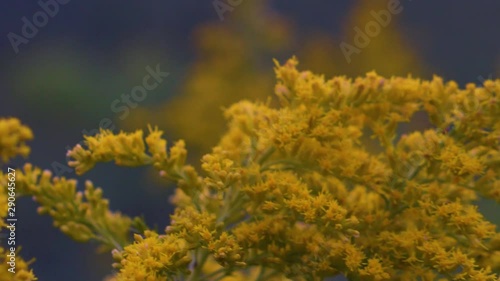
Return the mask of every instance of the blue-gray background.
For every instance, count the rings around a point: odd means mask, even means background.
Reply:
[[[140,106],[147,106],[162,101],[175,94],[184,76],[186,68],[193,62],[195,51],[192,46],[194,28],[205,22],[220,20],[211,1],[179,0],[112,1],[74,0],[60,7],[60,11],[26,44],[20,45],[18,55],[14,52],[7,35],[10,31],[20,35],[24,16],[31,18],[40,8],[36,1],[2,0],[0,7],[0,116],[16,116],[32,128],[36,137],[32,143],[32,154],[27,161],[44,168],[49,168],[54,161],[65,163],[65,151],[82,139],[82,130],[91,130],[97,127],[100,120],[107,117],[117,121],[117,115],[110,110],[110,104],[140,82],[145,73],[144,66],[160,64],[171,74]],[[500,61],[500,2],[491,0],[462,1],[413,1],[406,4],[404,13],[397,17],[403,37],[418,43],[419,56],[434,73],[457,81],[462,85],[467,82],[477,82],[491,75],[497,77]],[[36,206],[29,198],[19,200],[18,208],[19,226],[17,230],[17,241],[23,245],[22,254],[25,258],[37,257],[33,267],[40,280],[67,280],[78,281],[101,280],[110,271],[111,260],[108,254],[96,255],[94,246],[75,243],[51,226],[50,217],[36,215]],[[111,207],[132,216],[144,214],[150,226],[156,223],[162,229],[168,222],[171,209],[166,202],[171,191],[167,188],[142,188],[153,183],[145,180],[146,170],[118,168],[112,165],[101,165],[101,168],[79,177],[69,172],[65,176],[78,178],[81,184],[86,179],[92,179],[95,184],[104,188],[106,197],[111,198]],[[280,1],[271,1],[271,8],[293,21],[299,32],[305,34],[319,30],[337,36],[342,22],[355,1]],[[245,13],[245,1],[232,12]],[[231,14],[227,14],[224,23],[231,25]],[[20,165],[26,160],[17,158],[13,165]],[[278,59],[286,59],[292,52]]]

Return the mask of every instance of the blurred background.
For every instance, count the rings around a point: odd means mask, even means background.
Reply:
[[[27,1],[0,1],[0,117],[16,116],[33,129],[35,140],[31,142],[32,152],[28,159],[16,159],[12,165],[21,166],[27,161],[59,175],[78,179],[81,184],[88,178],[104,189],[104,195],[111,200],[111,208],[132,216],[144,215],[150,227],[156,224],[161,231],[168,223],[172,207],[167,203],[174,187],[162,181],[150,169],[128,169],[106,164],[99,165],[92,171],[80,177],[66,166],[65,152],[80,141],[83,134],[93,134],[101,125],[118,131],[145,129],[148,123],[160,126],[170,142],[181,138],[186,140],[192,164],[198,165],[200,155],[209,151],[225,128],[221,109],[241,99],[264,100],[273,94],[274,76],[272,58],[282,62],[294,55],[299,58],[301,68],[330,76],[337,75],[358,76],[375,69],[381,75],[411,75],[430,80],[434,73],[463,86],[469,82],[481,84],[485,79],[500,77],[500,2],[483,0],[473,1],[377,1],[369,0],[347,1],[226,0],[142,1],[51,0]],[[96,254],[94,245],[75,243],[53,227],[50,217],[36,215],[36,206],[29,197],[18,200],[18,218],[17,241],[23,245],[22,256],[27,259],[36,258],[33,268],[40,280],[67,280],[78,281],[101,280],[112,271],[110,253]],[[480,206],[490,220],[500,223],[500,218],[493,213],[494,202],[483,201]],[[145,92],[137,92],[145,77],[153,72],[162,72],[154,76]],[[422,127],[428,126],[426,120],[417,120],[416,125]]]

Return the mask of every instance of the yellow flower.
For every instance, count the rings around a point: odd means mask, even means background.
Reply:
[[[134,236],[135,242],[124,249],[121,253],[115,252],[114,255],[116,262],[115,267],[121,270],[114,280],[119,281],[137,280],[154,281],[166,280],[172,276],[179,272],[187,272],[187,266],[191,261],[185,241],[173,235],[159,235],[154,232],[146,231],[143,237],[137,234]]]
[[[33,136],[32,131],[27,127],[21,124],[17,118],[0,118],[0,155],[2,162],[6,163],[12,158],[18,155],[22,155],[23,157],[27,157],[30,152],[30,148],[26,145],[26,141],[32,140]]]
[[[0,280],[4,281],[34,281],[39,279],[34,275],[33,270],[28,268],[30,264],[35,260],[28,261],[28,262],[19,256],[19,247],[15,254],[15,266],[13,267],[9,264],[10,260],[9,255],[11,254],[8,248],[4,249],[3,247],[0,247]]]
[[[380,281],[383,280],[388,280],[390,279],[390,275],[386,272],[386,270],[379,259],[375,258],[370,258],[368,262],[367,266],[360,270],[360,275],[368,277],[372,280]]]

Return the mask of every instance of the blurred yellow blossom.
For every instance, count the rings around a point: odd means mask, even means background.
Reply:
[[[31,129],[21,124],[17,118],[0,118],[0,155],[2,162],[6,163],[12,158],[18,155],[25,157],[29,156],[30,148],[26,145],[26,141],[33,140],[33,135]]]
[[[399,13],[392,15],[387,25],[383,26],[376,37],[368,37],[369,45],[358,54],[354,54],[349,62],[343,54],[339,45],[342,41],[351,43],[356,34],[355,27],[363,29],[371,21],[376,21],[371,13],[387,9],[387,3],[367,0],[357,1],[343,23],[343,30],[341,36],[334,36],[334,32],[297,35],[298,26],[290,19],[273,11],[271,1],[265,0],[246,2],[239,12],[231,13],[230,22],[210,22],[202,24],[193,34],[197,57],[189,69],[177,95],[160,105],[147,108],[138,107],[122,125],[128,129],[135,129],[147,123],[153,123],[167,129],[170,135],[180,136],[185,139],[194,152],[200,150],[204,153],[217,143],[219,136],[225,131],[225,124],[221,114],[221,110],[242,99],[258,100],[265,102],[268,96],[267,89],[273,85],[270,72],[271,64],[269,58],[274,57],[282,57],[292,51],[299,54],[305,67],[317,70],[326,75],[359,75],[374,69],[385,75],[406,75],[410,73],[417,75],[424,73],[424,67],[419,59],[417,53],[398,28]],[[197,126],[196,130],[191,129],[193,124]]]
[[[273,85],[270,58],[290,47],[292,36],[290,29],[290,22],[280,15],[273,13],[269,8],[269,0],[255,0],[244,4],[244,11],[231,14],[231,24],[217,21],[205,23],[196,28],[193,34],[195,48],[197,53],[196,60],[187,71],[185,80],[180,89],[180,94],[174,97],[166,103],[153,108],[137,108],[123,124],[125,128],[140,127],[147,123],[153,123],[163,128],[167,128],[171,135],[181,136],[188,141],[190,146],[206,152],[217,143],[219,137],[225,129],[224,119],[221,113],[223,108],[244,98],[248,98],[265,100],[268,96],[266,90]],[[192,130],[192,124],[197,124],[196,130]]]

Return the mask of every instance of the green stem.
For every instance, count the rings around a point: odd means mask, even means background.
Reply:
[[[273,146],[272,146],[267,149],[266,150],[261,156],[258,161],[259,165],[261,165],[275,152],[276,148]]]
[[[230,216],[230,212],[232,205],[233,188],[231,185],[226,192],[224,199],[224,206],[222,210],[220,212],[218,216],[217,222],[225,222],[228,217]]]
[[[266,268],[263,266],[262,266],[258,276],[256,280],[256,281],[260,281],[264,279],[263,278],[265,275]]]
[[[208,257],[209,253],[205,251],[204,250],[201,254],[201,257],[198,259],[199,250],[196,250],[195,253],[195,262],[196,264],[194,269],[191,273],[187,280],[188,281],[192,281],[203,280],[199,278],[202,274],[202,271],[204,264],[206,261]]]
[[[288,167],[295,168],[299,167],[303,164],[301,162],[295,161],[291,159],[277,159],[279,160],[272,161],[265,164],[261,166],[260,172],[262,173],[263,172],[271,169],[272,166],[277,165],[282,165],[287,164],[290,166]]]
[[[204,279],[207,280],[210,278],[212,278],[218,275],[219,274],[226,272],[227,269],[226,268],[222,268],[220,269],[219,269],[209,274],[204,276]],[[216,280],[221,278],[219,277],[217,278],[216,279]],[[224,274],[223,276],[225,276]]]

